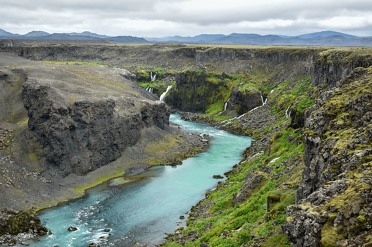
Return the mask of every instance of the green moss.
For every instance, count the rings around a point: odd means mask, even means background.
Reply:
[[[86,190],[97,186],[98,185],[102,184],[107,181],[114,178],[121,177],[125,174],[125,171],[122,169],[120,169],[113,171],[112,172],[99,177],[93,181],[90,182],[73,188],[73,190],[78,196],[84,195]]]
[[[334,247],[336,246],[336,242],[343,239],[341,235],[338,234],[337,229],[337,228],[333,226],[330,222],[327,222],[323,227],[321,231],[321,241],[322,246],[327,247]]]
[[[282,234],[278,233],[280,234],[276,234],[270,237],[262,243],[261,247],[271,247],[276,246],[285,247],[289,247],[291,246],[289,242],[288,238],[286,235]]]
[[[359,215],[357,218],[357,220],[361,223],[365,223],[366,221],[366,219],[364,215]]]

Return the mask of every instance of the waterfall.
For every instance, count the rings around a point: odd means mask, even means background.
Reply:
[[[285,117],[288,118],[290,117],[291,113],[290,109],[291,105],[289,105],[285,112]]]
[[[164,99],[169,90],[172,88],[172,85],[169,85],[166,90],[166,91],[162,93],[160,97],[160,101],[163,102]]]
[[[267,97],[264,101],[264,99],[261,93],[261,97],[262,105],[263,107],[267,102]]]
[[[156,72],[153,76],[153,74],[151,71],[150,78],[151,82],[154,82],[156,79]]]
[[[229,103],[225,102],[224,107],[224,111],[228,110],[227,109],[227,104]]]

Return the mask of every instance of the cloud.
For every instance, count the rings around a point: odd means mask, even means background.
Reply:
[[[2,0],[0,12],[0,28],[14,32],[24,33],[34,30],[44,30],[50,32],[79,32],[87,30],[104,34],[115,35],[157,36],[166,35],[193,35],[201,33],[223,33],[227,34],[232,32],[261,33],[299,34],[309,31],[319,31],[329,29],[340,31],[346,31],[367,36],[372,36],[372,0],[356,0],[352,1],[342,0],[337,1],[327,0],[298,1],[294,0],[263,0],[259,1],[223,0],[126,0],[103,1],[99,0],[59,0],[55,1],[39,0],[30,1],[26,0]]]

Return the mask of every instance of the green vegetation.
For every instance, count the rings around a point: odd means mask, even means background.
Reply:
[[[300,175],[296,171],[301,169],[301,165],[294,164],[288,160],[299,160],[302,165],[303,145],[296,145],[301,139],[301,133],[291,128],[284,128],[273,137],[269,149],[261,155],[255,158],[245,160],[239,167],[229,174],[228,180],[224,183],[219,185],[217,190],[207,194],[206,199],[199,203],[190,215],[187,229],[182,230],[181,234],[176,234],[169,237],[170,242],[164,246],[175,246],[180,236],[187,239],[185,246],[197,246],[201,243],[207,243],[211,246],[248,246],[254,243],[259,243],[263,246],[269,246],[274,242],[279,241],[282,246],[289,246],[288,240],[281,232],[281,226],[285,221],[286,207],[294,203],[296,185],[300,180],[296,177]],[[253,183],[250,179],[258,176],[260,179]],[[298,181],[292,184],[287,181]],[[243,189],[249,184],[249,188]]]
[[[316,92],[316,88],[312,86],[311,81],[311,77],[307,77],[299,78],[298,80],[288,81],[290,80],[285,81],[278,85],[279,86],[273,90],[272,99],[275,101],[273,109],[275,114],[285,111],[289,105],[291,109],[296,111],[297,113],[302,114],[315,103]]]

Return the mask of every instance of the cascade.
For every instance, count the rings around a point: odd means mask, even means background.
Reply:
[[[288,118],[290,117],[291,113],[290,109],[291,105],[289,105],[285,112],[285,117]]]
[[[156,79],[156,72],[153,76],[153,74],[151,71],[150,78],[151,82],[154,82]]]
[[[166,91],[162,93],[160,97],[160,101],[163,102],[164,99],[169,90],[172,88],[172,85],[169,85],[166,90]]]
[[[224,107],[224,111],[228,110],[227,109],[227,104],[229,103],[225,102]]]
[[[264,101],[264,99],[261,93],[261,97],[262,105],[263,107],[267,102],[267,97]]]

